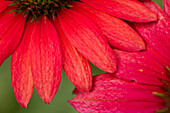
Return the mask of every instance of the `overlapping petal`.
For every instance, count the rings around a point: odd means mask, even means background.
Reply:
[[[170,61],[167,61],[169,60],[164,58],[166,57],[164,57],[157,51],[148,45],[146,53],[145,51],[144,54],[150,57],[164,67],[168,66],[169,68],[170,66]]]
[[[21,8],[22,3],[18,2],[19,5],[14,8],[13,6],[8,7],[12,1],[0,0],[0,47],[0,66],[8,56],[12,54],[11,69],[12,74],[11,78],[14,91],[17,100],[22,107],[27,107],[33,91],[34,87],[35,86],[39,95],[46,103],[50,102],[56,93],[60,84],[62,67],[62,60],[63,62],[63,69],[70,80],[76,87],[76,88],[82,92],[87,92],[91,90],[92,86],[92,76],[90,64],[90,61],[101,69],[110,73],[114,73],[117,69],[117,59],[114,52],[111,48],[109,42],[113,48],[115,48],[127,51],[139,51],[145,49],[145,44],[139,35],[123,21],[117,18],[117,17],[137,22],[149,22],[157,20],[157,19],[154,13],[137,0],[109,0],[105,1],[101,0],[82,0],[83,3],[70,2],[71,4],[60,10],[55,10],[57,15],[54,20],[48,18],[54,13],[50,10],[48,16],[41,15],[34,15],[34,11],[31,11],[32,6],[25,7],[27,10]],[[106,107],[111,106],[116,106],[119,100],[123,105],[117,106],[124,110],[121,106],[125,106],[128,110],[134,109],[125,105],[126,102],[130,100],[135,101],[130,105],[137,104],[136,100],[141,102],[141,106],[147,107],[146,103],[150,102],[149,106],[157,106],[152,109],[148,108],[150,112],[161,106],[156,102],[163,102],[158,100],[150,94],[153,90],[143,90],[152,88],[149,86],[136,85],[144,92],[142,92],[133,86],[131,87],[131,82],[124,82],[113,77],[112,79],[123,85],[112,87],[114,85],[108,81],[107,85],[110,84],[113,89],[105,90],[108,87],[104,85],[99,88],[94,87],[94,91],[90,92],[91,96],[81,94],[83,99],[92,99],[91,107],[95,107],[95,109],[99,109],[101,103],[105,106],[102,110],[104,111],[108,108],[111,112],[115,110]],[[137,55],[135,54],[137,53],[120,55],[123,53],[115,49],[115,51],[118,56],[118,60],[123,60],[118,65],[124,70],[136,76],[134,78],[127,74],[128,80],[135,80],[143,83],[147,83],[157,85],[162,85],[159,79],[166,80],[165,73],[162,67],[150,59],[150,55],[144,54]],[[143,69],[138,71],[145,72],[146,76],[139,76],[142,74],[140,73],[134,73],[129,70],[124,69],[126,65],[130,64],[133,68],[138,69],[142,63],[146,62],[142,58],[144,57],[152,63],[146,63]],[[148,81],[143,77],[147,77],[147,72],[150,72],[152,67],[147,68],[145,67],[150,64],[157,65],[153,68],[153,72]],[[137,60],[141,60],[141,62],[126,61],[129,57]],[[12,10],[27,11],[23,14],[12,12]],[[140,94],[141,100],[126,93],[134,95]],[[33,15],[35,19],[26,23],[24,22],[30,17],[31,19]],[[72,105],[80,97],[76,97],[71,101]],[[115,76],[124,76],[126,75],[121,75],[124,71],[117,71],[120,73]],[[135,92],[123,86],[129,86],[131,88],[137,91]],[[160,53],[162,56],[158,58],[168,57]],[[26,12],[30,12],[27,18]],[[153,51],[158,50],[153,47],[152,46]],[[167,64],[168,59],[163,62]],[[23,35],[24,26],[26,28]],[[105,81],[105,77],[100,79]],[[108,98],[108,103],[104,100]],[[156,77],[152,76],[156,73]],[[123,90],[119,90],[121,86]],[[159,19],[162,19],[160,14]],[[108,94],[113,93],[113,96]],[[151,99],[156,99],[155,102]],[[72,4],[75,7],[71,7]]]
[[[72,9],[84,15],[94,22],[102,31],[104,35],[105,35],[112,47],[123,50],[128,51],[138,51],[143,50],[145,49],[145,45],[141,37],[130,27],[124,22],[121,20],[117,18],[102,12],[91,7],[82,3],[76,2],[73,3],[73,7]]]
[[[46,102],[44,103],[49,103],[52,99],[56,93],[58,89],[60,82],[61,78],[62,64],[62,55],[60,46],[57,34],[54,27],[46,16],[43,16],[38,19],[36,23],[35,21],[30,24],[33,24],[34,25],[34,29],[32,29],[30,45],[30,56],[32,75],[33,73],[34,84],[40,97]]]
[[[18,14],[14,16],[14,12],[12,13],[10,13],[8,12],[12,10],[12,8],[9,8],[7,9],[1,13],[0,14],[0,32],[1,30],[0,35],[0,66],[6,58],[15,50],[19,43],[23,32],[26,16],[27,15]]]
[[[77,48],[79,52],[83,55],[90,61],[95,65],[105,71],[110,73],[115,71],[116,69],[116,59],[112,50],[107,42],[106,38],[104,36],[98,27],[91,21],[86,17],[78,13],[71,9],[65,9],[65,10],[58,12],[58,18],[61,26],[64,32],[71,43]]]
[[[0,2],[0,12],[1,12],[9,6],[12,2],[13,1],[0,0],[1,4]]]
[[[106,113],[115,112],[120,112],[124,113],[126,112],[137,113],[135,112],[142,113],[148,113],[155,112],[160,109],[166,108],[166,101],[160,98],[153,94],[155,92],[161,93],[165,93],[165,90],[163,90],[162,85],[165,89],[165,85],[163,81],[169,82],[168,74],[166,70],[165,71],[165,66],[170,66],[169,53],[168,49],[169,47],[169,23],[168,16],[158,7],[154,3],[149,0],[144,0],[142,1],[158,15],[159,21],[146,24],[134,24],[139,32],[145,39],[147,43],[147,47],[148,47],[146,51],[138,52],[126,52],[118,50],[114,50],[118,58],[118,71],[114,75],[122,79],[119,79],[114,77],[110,74],[104,74],[95,76],[94,81],[94,87],[92,92],[88,93],[81,93],[76,90],[73,92],[78,95],[72,99],[70,103],[77,111],[82,113],[91,112],[102,112]],[[129,81],[120,80],[123,79],[122,78]]]
[[[111,113],[116,112],[127,113],[127,111],[133,113],[150,113],[162,108],[165,107],[165,101],[162,99],[153,94],[153,92],[157,92],[162,93],[163,91],[160,87],[149,85],[144,85],[133,82],[129,82],[121,79],[116,78],[111,74],[102,74],[94,77],[94,87],[92,92],[86,93],[80,93],[75,97],[71,100],[69,102],[78,112],[85,113],[94,112]],[[118,74],[122,74],[124,73],[120,73]]]
[[[12,55],[11,62],[11,79],[13,88],[16,98],[18,102],[22,107],[26,107],[27,108],[34,89],[33,80],[31,69],[30,60],[30,50],[29,44],[31,35],[34,28],[34,24],[28,23],[24,33],[23,38],[22,36],[23,39],[19,46]]]
[[[106,1],[100,0],[81,0],[85,3],[95,8],[112,15],[116,17],[117,17],[128,20],[138,22],[146,22],[155,21],[157,19],[156,16],[152,11],[147,8],[141,3],[137,0],[104,0]]]
[[[62,30],[57,19],[52,19],[52,22],[53,24],[56,28],[59,38],[61,45],[63,56],[63,68],[66,74],[69,79],[75,86],[79,91],[84,92],[89,92],[91,90],[92,86],[92,73],[91,69],[90,62],[79,53],[75,47],[71,44]]]
[[[127,52],[116,50],[115,51],[118,57],[118,73],[115,74],[115,76],[128,80],[134,80],[139,83],[149,84],[156,85],[164,85],[164,83],[160,80],[164,80],[169,81],[169,78],[167,77],[167,73],[164,69],[164,67],[160,65],[160,64],[150,57],[149,58],[148,52],[146,53],[145,51],[137,53],[135,52]]]
[[[164,9],[168,16],[170,16],[170,0],[164,0]]]
[[[137,23],[134,24],[137,30],[140,34],[145,40],[151,48],[152,48],[156,51],[166,59],[170,62],[170,54],[169,50],[170,46],[170,26],[170,20],[168,16],[158,5],[151,1],[144,1],[144,4],[148,7],[154,12],[156,13],[158,17],[158,21],[150,23],[145,24]]]

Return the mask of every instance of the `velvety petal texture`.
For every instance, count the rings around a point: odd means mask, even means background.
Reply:
[[[146,22],[155,21],[157,19],[155,14],[141,3],[137,0],[104,0],[106,1],[100,0],[81,0],[85,3],[95,8],[112,15],[116,17],[117,17],[128,20],[138,22]]]
[[[129,63],[132,67],[139,66],[147,61],[140,58],[146,57],[149,61],[152,54],[147,55],[143,54],[136,57],[132,55],[136,53],[119,55],[123,52],[116,52],[120,50],[131,52],[138,52],[146,49],[144,40],[140,37],[146,32],[140,32],[140,27],[137,28],[140,34],[140,35],[124,21],[119,18],[131,21],[138,22],[149,22],[153,25],[152,33],[156,33],[153,29],[159,24],[165,27],[160,33],[169,33],[168,24],[163,21],[167,21],[167,14],[161,11],[158,16],[160,22],[152,22],[157,20],[156,12],[161,10],[155,6],[151,10],[138,0],[73,0],[65,0],[60,3],[60,0],[53,1],[39,1],[27,0],[23,1],[13,0],[0,0],[0,66],[4,61],[5,59],[12,55],[11,66],[11,75],[12,85],[17,100],[22,107],[27,107],[33,92],[34,87],[35,87],[39,95],[44,101],[45,103],[49,103],[53,98],[58,90],[61,79],[62,67],[69,79],[76,87],[78,92],[88,92],[92,90],[92,71],[90,66],[90,62],[97,66],[99,68],[108,73],[115,73],[118,68],[118,64],[123,70]],[[156,65],[156,68],[153,68],[154,72],[150,74],[150,79],[148,80],[143,76],[138,73],[130,72],[133,70],[125,70],[135,75],[135,78],[125,75],[130,78],[127,80],[135,80],[141,83],[146,83],[151,82],[148,84],[162,85],[158,79],[166,80],[167,78],[163,76],[165,72],[163,71],[161,66],[158,66],[156,62],[152,61],[150,63]],[[168,51],[169,46],[163,46],[166,49],[160,49],[156,46],[154,46],[157,42],[153,39],[150,49],[155,56],[160,56],[152,59],[157,59],[165,65],[169,65],[169,58],[163,53]],[[123,62],[127,60],[125,57],[142,61],[140,62]],[[152,69],[144,67],[146,73]],[[167,10],[167,0],[164,6]],[[160,40],[163,35],[160,34],[159,41]],[[124,60],[119,63],[116,62],[119,60]],[[162,47],[161,43],[157,45]],[[158,49],[161,53],[157,53]],[[155,73],[156,77],[152,77]],[[166,43],[169,43],[169,38]]]
[[[24,33],[23,38],[22,36],[23,39],[19,46],[15,51],[12,56],[11,61],[11,77],[12,85],[16,98],[18,102],[22,107],[26,107],[27,108],[34,89],[33,80],[31,69],[30,60],[30,49],[29,45],[31,34],[32,36],[32,31],[34,28],[34,24],[28,23]]]
[[[168,16],[170,16],[170,0],[164,0],[164,9]]]
[[[150,23],[145,24],[137,23],[134,24],[137,30],[140,34],[150,46],[151,47],[156,51],[162,56],[170,62],[170,54],[169,50],[170,46],[170,20],[168,16],[158,5],[151,1],[144,1],[144,4],[148,7],[154,12],[156,13],[158,17],[158,21]]]
[[[0,12],[1,12],[9,6],[12,2],[13,1],[0,0],[1,4],[0,2]]]
[[[161,54],[158,54],[160,53],[148,45],[147,47],[147,51],[143,53],[146,55],[150,57],[164,67],[168,66],[169,68],[170,66],[170,60],[169,62],[166,58],[165,60],[165,56],[164,58]]]
[[[79,53],[75,47],[71,44],[62,30],[57,19],[52,19],[53,24],[56,28],[59,38],[61,45],[63,56],[63,67],[64,71],[69,79],[75,86],[79,91],[84,92],[89,92],[91,90],[92,86],[92,73],[91,69],[90,62]]]
[[[94,77],[94,83],[92,92],[86,93],[82,93],[77,90],[74,90],[74,94],[78,95],[68,102],[79,112],[84,113],[88,113],[92,112],[97,113],[153,113],[163,108],[166,108],[167,101],[160,97],[155,95],[155,92],[160,93],[169,94],[167,91],[165,83],[169,83],[170,81],[166,67],[170,65],[169,54],[169,17],[155,4],[149,0],[142,0],[146,6],[152,10],[158,17],[158,22],[142,23],[135,23],[135,27],[142,37],[143,36],[146,41],[147,45],[147,50],[140,52],[127,52],[119,50],[113,50],[118,59],[118,69],[117,73],[113,74],[104,74],[98,75]]]
[[[1,30],[0,35],[0,66],[6,58],[13,53],[16,48],[17,47],[19,43],[23,32],[26,16],[26,15],[19,14],[15,15],[13,15],[14,13],[15,12],[11,13],[8,12],[12,10],[12,8],[9,8],[7,9],[1,13],[0,14],[0,32]]]
[[[160,80],[164,80],[169,81],[169,78],[167,77],[167,73],[164,68],[163,66],[162,66],[148,55],[147,54],[144,50],[144,52],[137,52],[139,53],[133,52],[127,52],[116,50],[115,51],[118,57],[118,73],[115,74],[115,76],[128,80],[134,80],[139,83],[149,84],[156,85],[164,85],[164,83]]]
[[[83,55],[90,61],[95,65],[101,69],[107,72],[113,73],[116,69],[116,58],[106,39],[98,27],[91,21],[86,17],[78,13],[71,9],[66,9],[64,10],[59,12],[58,14],[58,18],[61,26],[65,34],[71,43],[77,48],[79,52]]]
[[[33,73],[34,84],[36,88],[38,93],[45,103],[49,103],[52,99],[56,93],[58,89],[60,82],[61,78],[62,64],[62,55],[58,38],[57,34],[54,27],[46,16],[43,16],[36,21],[38,22],[32,21],[34,22],[30,23],[34,25],[34,29],[32,29],[30,45],[31,49],[30,50],[30,56],[32,75]]]
[[[107,14],[102,12],[82,3],[76,2],[74,2],[73,7],[72,9],[84,15],[94,22],[102,31],[104,35],[105,35],[109,42],[112,47],[123,50],[128,51],[138,51],[143,50],[145,49],[145,45],[141,37],[129,26],[123,21],[119,19]]]
[[[94,87],[92,92],[86,93],[80,93],[75,97],[71,100],[69,102],[78,112],[83,113],[91,113],[89,112],[98,113],[119,113],[117,112],[124,113],[151,113],[156,111],[164,107],[165,107],[165,101],[162,99],[153,94],[153,92],[157,92],[161,93],[163,92],[161,88],[156,86],[148,85],[144,85],[133,82],[129,82],[121,79],[116,78],[111,74],[102,74],[94,77]]]

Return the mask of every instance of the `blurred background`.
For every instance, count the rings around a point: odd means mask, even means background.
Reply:
[[[0,68],[0,113],[77,113],[75,109],[68,103],[68,100],[71,100],[75,95],[71,94],[74,89],[74,85],[69,81],[64,72],[62,74],[62,78],[60,86],[58,91],[56,95],[50,104],[45,104],[38,95],[35,88],[32,97],[28,106],[28,109],[24,108],[21,108],[19,104],[17,102],[14,95],[11,83],[10,72],[10,58],[8,58],[2,65]],[[94,66],[95,65],[92,65],[92,69],[93,75],[96,75],[102,73],[104,72],[102,71]],[[152,0],[154,1],[162,7],[163,7],[163,0]]]

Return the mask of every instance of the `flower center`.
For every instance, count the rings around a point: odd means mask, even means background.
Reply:
[[[80,1],[78,0],[11,0],[14,2],[9,6],[14,6],[15,9],[12,11],[16,11],[16,14],[20,12],[22,12],[22,14],[27,14],[28,16],[28,18],[32,16],[35,20],[36,19],[42,15],[51,16],[55,17],[53,16],[57,15],[56,12],[57,11],[61,9],[62,8],[68,8],[72,7],[72,6],[68,4],[72,1]]]

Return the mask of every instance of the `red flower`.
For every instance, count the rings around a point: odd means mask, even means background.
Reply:
[[[125,0],[82,0],[82,2],[66,1],[57,0],[41,2],[41,1],[36,2],[32,0],[8,0],[10,1],[1,0],[0,9],[0,65],[10,55],[12,54],[11,65],[12,84],[16,98],[22,107],[26,107],[31,97],[34,87],[35,86],[39,95],[46,103],[50,102],[56,93],[60,83],[62,67],[70,80],[81,92],[87,92],[91,90],[92,84],[92,74],[90,64],[91,62],[106,72],[113,73],[116,69],[117,62],[114,54],[109,44],[109,42],[112,47],[128,51],[139,51],[145,49],[145,45],[141,37],[131,28],[124,22],[120,18],[126,19],[131,21],[140,22],[147,22],[154,21],[157,19],[154,13],[147,8],[141,3],[136,0],[129,0],[128,2]]]
[[[166,73],[163,68],[170,67],[170,54],[169,50],[170,46],[170,28],[169,26],[170,20],[168,16],[158,5],[153,2],[147,0],[143,3],[148,7],[150,7],[151,10],[156,13],[158,17],[158,21],[149,23],[134,23],[134,26],[139,33],[144,39],[146,43],[147,47],[147,51],[139,52],[141,53],[129,52],[122,52],[115,50],[116,54],[119,56],[118,71],[119,73],[123,73],[125,74],[121,76],[115,76],[128,80],[134,80],[140,83],[154,84],[158,85],[163,83],[158,79],[162,79],[164,80],[167,78],[163,75]],[[134,68],[128,68],[126,67],[127,65]],[[147,73],[150,73],[149,79]],[[162,70],[160,66],[159,66],[161,63],[162,67]],[[159,74],[154,73],[159,71]],[[129,73],[124,73],[126,72],[128,72]]]
[[[145,0],[144,3],[147,7],[151,8],[152,11],[156,13],[158,17],[158,21],[145,24],[146,23],[134,23],[136,29],[145,40],[148,47],[146,51],[138,52],[126,52],[118,50],[114,50],[118,58],[118,72],[115,74],[104,74],[98,75],[94,77],[94,86],[92,92],[86,93],[79,93],[76,89],[73,93],[79,94],[71,100],[69,102],[77,111],[82,113],[85,112],[96,112],[109,113],[113,112],[128,113],[150,113],[155,112],[163,108],[166,108],[160,111],[170,113],[170,78],[169,74],[170,70],[170,63],[169,54],[170,56],[169,48],[170,40],[169,29],[170,31],[169,22],[169,18],[165,12],[161,10],[161,8],[154,3],[149,0]]]
[[[92,92],[84,93],[79,93],[77,92],[78,95],[68,102],[79,112],[82,113],[153,113],[158,110],[163,108],[166,107],[165,102],[163,99],[155,95],[154,93],[158,94],[159,93],[164,93],[164,90],[160,87],[156,85],[152,85],[140,84],[133,81],[128,81],[114,77],[113,74],[102,74],[94,77],[94,86]],[[123,76],[123,73],[118,73]]]

